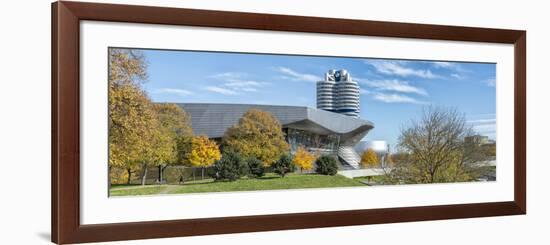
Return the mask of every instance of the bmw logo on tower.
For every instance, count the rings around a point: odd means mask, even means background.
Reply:
[[[350,116],[355,118],[359,118],[360,110],[360,101],[359,97],[360,91],[358,83],[352,80],[351,75],[345,70],[329,70],[325,75],[325,80],[317,82],[317,108]]]

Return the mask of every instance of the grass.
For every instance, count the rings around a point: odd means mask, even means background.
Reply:
[[[134,185],[129,187],[127,185],[126,187],[120,186],[112,186],[110,190],[110,195],[113,196],[140,195],[152,195],[162,193],[166,187],[167,186],[153,185],[148,185],[144,186],[138,185]]]
[[[215,181],[211,179],[199,181],[190,181],[180,185],[148,185],[144,186],[112,185],[110,192],[111,196],[147,195],[162,194],[201,193],[210,192],[224,192],[245,191],[268,190],[291,189],[319,188],[338,187],[366,186],[357,180],[347,178],[341,175],[329,176],[314,174],[290,174],[282,178],[274,174],[269,174],[260,178],[242,178],[238,180],[230,182],[226,181]]]

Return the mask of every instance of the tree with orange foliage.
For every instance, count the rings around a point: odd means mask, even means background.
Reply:
[[[316,158],[317,157],[313,154],[309,153],[304,147],[300,146],[299,146],[294,155],[293,162],[296,166],[300,168],[300,170],[311,170],[313,167],[314,162]]]
[[[361,163],[364,167],[371,168],[376,166],[379,164],[379,160],[377,155],[375,151],[371,149],[369,149],[363,153],[361,157]]]

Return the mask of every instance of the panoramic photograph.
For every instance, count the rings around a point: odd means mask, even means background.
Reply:
[[[346,57],[167,50],[114,48],[109,49],[108,103],[109,135],[108,185],[110,197],[148,195],[349,187],[366,188],[395,185],[430,184],[496,181],[496,63],[387,59],[379,57]]]

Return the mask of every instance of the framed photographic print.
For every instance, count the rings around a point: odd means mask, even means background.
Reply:
[[[293,229],[525,214],[525,131],[526,31],[357,20],[75,2],[61,1],[52,4],[52,241],[58,244]]]

